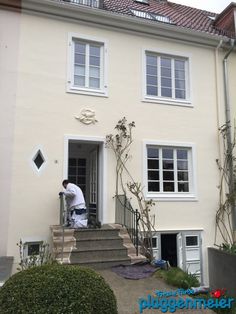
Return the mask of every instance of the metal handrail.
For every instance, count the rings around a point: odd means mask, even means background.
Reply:
[[[139,242],[139,238],[138,234],[139,226],[140,214],[138,210],[134,210],[131,205],[129,199],[125,196],[127,195],[117,195],[116,198],[116,208],[115,223],[120,224],[123,226],[125,226],[128,232],[132,242],[134,244],[136,251],[136,255],[138,255]]]
[[[62,194],[58,197],[60,197],[60,225],[62,229],[62,241],[61,258],[61,263],[63,263],[64,253],[64,243],[65,231],[65,227],[67,218],[66,216],[67,213],[65,209],[65,204],[64,195]]]

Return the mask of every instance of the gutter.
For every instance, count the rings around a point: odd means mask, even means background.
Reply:
[[[228,127],[226,135],[227,143],[227,150],[231,149],[232,141],[231,126],[232,128],[231,122],[230,101],[229,93],[228,72],[228,62],[227,62],[230,55],[233,51],[235,47],[236,41],[235,39],[231,39],[230,43],[231,45],[230,49],[228,51],[225,56],[223,60],[224,89],[225,105],[225,115],[226,123],[230,127]],[[230,160],[229,169],[229,193],[232,193],[234,190],[234,184],[233,171],[234,169],[233,160]],[[232,226],[234,231],[236,231],[236,204],[232,205]]]

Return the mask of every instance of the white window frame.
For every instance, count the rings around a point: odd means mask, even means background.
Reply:
[[[143,67],[142,65],[143,78],[142,82],[143,88],[142,87],[143,93],[142,100],[145,102],[151,102],[163,104],[174,105],[182,106],[193,107],[192,102],[191,95],[192,95],[190,74],[191,72],[191,56],[186,54],[181,53],[177,51],[168,52],[160,49],[150,48],[149,49],[145,48],[142,54],[142,59]],[[173,68],[174,59],[181,59],[185,61],[185,84],[186,98],[182,99],[171,97],[166,97],[160,96],[160,90],[161,86],[160,81],[160,75],[158,75],[158,81],[159,95],[157,96],[151,95],[147,95],[147,84],[146,61],[146,55],[149,53],[161,57],[167,57],[172,59],[171,62],[172,66],[170,67]],[[172,82],[175,82],[174,75],[174,71],[172,71]],[[175,85],[173,83],[172,88],[172,94],[175,89]]]
[[[196,159],[195,157],[196,153],[196,149],[194,143],[170,142],[160,141],[144,140],[143,143],[143,181],[145,197],[148,199],[163,201],[197,201],[196,166]],[[147,146],[154,146],[162,148],[175,148],[179,149],[184,148],[189,150],[189,161],[188,159],[189,165],[189,192],[148,192],[148,179],[147,156]]]
[[[69,33],[68,40],[68,65],[67,92],[80,94],[97,96],[108,97],[107,71],[108,55],[107,40],[91,36],[74,33]],[[100,89],[85,87],[74,86],[74,43],[75,41],[81,41],[88,44],[92,43],[96,44],[100,46],[101,57],[100,62]],[[87,50],[86,52],[86,59],[87,57]],[[88,73],[85,74],[88,76]]]

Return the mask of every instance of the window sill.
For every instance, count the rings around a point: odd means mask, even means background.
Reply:
[[[193,107],[191,101],[187,100],[180,100],[165,98],[160,98],[148,96],[145,96],[142,101],[145,102],[157,103],[161,104],[170,105],[180,106],[189,107]]]
[[[151,199],[154,201],[165,201],[169,202],[174,201],[182,201],[184,202],[189,201],[193,202],[194,201],[198,201],[196,195],[192,194],[178,195],[180,194],[167,194],[169,193],[164,194],[148,193],[146,195],[146,199]]]
[[[108,93],[107,90],[103,89],[105,90],[88,89],[83,89],[75,87],[70,86],[68,87],[67,88],[67,93],[71,93],[78,94],[94,96],[103,97],[108,97]]]

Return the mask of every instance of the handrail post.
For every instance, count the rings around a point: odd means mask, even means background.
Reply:
[[[136,252],[136,256],[138,256],[138,225],[140,217],[140,215],[137,209],[135,211],[135,242]]]
[[[60,225],[62,228],[62,242],[61,259],[61,264],[63,263],[64,253],[64,236],[65,220],[65,212],[64,203],[64,199],[63,195],[60,195]]]
[[[124,220],[123,225],[126,226],[126,215],[127,201],[126,195],[125,194],[124,208]]]

